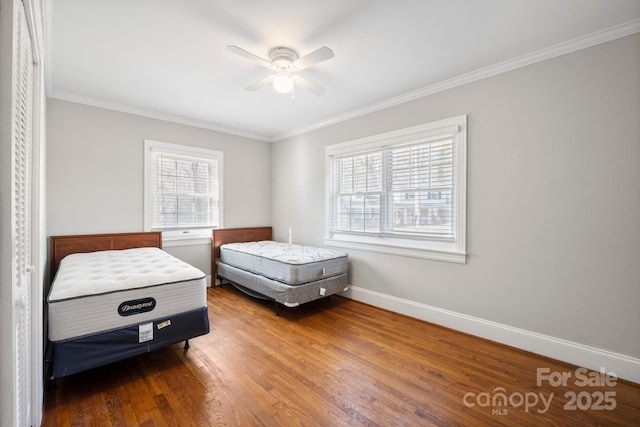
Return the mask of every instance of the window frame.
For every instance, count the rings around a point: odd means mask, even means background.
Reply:
[[[324,243],[329,246],[369,251],[434,260],[465,264],[467,254],[466,250],[467,148],[467,115],[462,115],[446,119],[332,145],[325,147],[325,234]],[[388,147],[406,144],[425,139],[437,139],[451,134],[453,141],[454,177],[454,199],[453,206],[455,222],[453,241],[430,236],[411,236],[389,233],[373,233],[369,234],[332,230],[332,221],[334,214],[334,178],[332,168],[332,161],[335,156],[348,156],[368,153]],[[381,212],[388,209],[388,201],[384,200],[379,208]],[[383,165],[383,176],[387,173],[387,165]]]
[[[162,231],[164,246],[174,246],[211,243],[211,230],[215,228],[223,228],[224,220],[223,174],[224,155],[221,151],[145,139],[144,144],[144,231]],[[154,150],[172,155],[217,162],[218,204],[218,226],[164,228],[152,226],[152,178],[153,169],[151,163]]]

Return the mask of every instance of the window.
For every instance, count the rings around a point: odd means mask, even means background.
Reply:
[[[383,252],[462,263],[466,262],[465,210],[466,200],[466,115],[454,118],[378,135],[327,147],[326,244],[330,245]]]
[[[154,230],[163,231],[163,239],[168,240],[191,238],[210,238],[212,228],[222,227],[222,170],[223,152],[145,140],[145,230]]]

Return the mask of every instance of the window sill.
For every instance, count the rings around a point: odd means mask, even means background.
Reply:
[[[211,229],[201,229],[199,230],[169,231],[162,231],[162,241],[163,247],[193,246],[204,245],[211,245]]]
[[[334,237],[332,238],[325,238],[324,243],[329,246],[395,255],[462,264],[466,264],[466,252],[448,248],[446,244],[432,244],[433,247],[428,247],[424,244],[420,245],[416,244],[411,246],[398,240],[394,240],[390,241],[386,239],[373,238],[368,241]]]

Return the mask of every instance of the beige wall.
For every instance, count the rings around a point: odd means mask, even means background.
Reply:
[[[224,226],[233,227],[271,224],[271,147],[270,143],[163,121],[49,98],[47,106],[47,208],[48,230],[50,235],[143,231],[144,219],[143,139],[148,139],[224,151]],[[197,266],[208,274],[210,270],[210,247],[205,244],[191,247],[166,248],[169,252]]]
[[[325,168],[323,158],[325,146],[396,129],[460,115],[468,114],[468,264],[462,265],[350,250],[352,297],[427,313],[424,318],[448,318],[451,325],[469,323],[494,331],[493,339],[502,340],[500,334],[514,334],[510,342],[521,338],[551,346],[557,337],[569,353],[575,350],[569,344],[578,343],[581,351],[603,356],[607,351],[631,357],[631,364],[640,362],[640,135],[640,33],[399,105],[275,143],[273,147],[273,222],[275,238],[286,241],[289,227],[293,229],[294,242],[323,246]]]

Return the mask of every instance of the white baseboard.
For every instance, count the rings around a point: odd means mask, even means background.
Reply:
[[[640,359],[533,332],[499,323],[384,294],[358,287],[350,286],[349,290],[341,294],[346,297],[378,307],[487,339],[596,371],[605,368],[607,372],[613,372],[620,378],[640,384]]]

